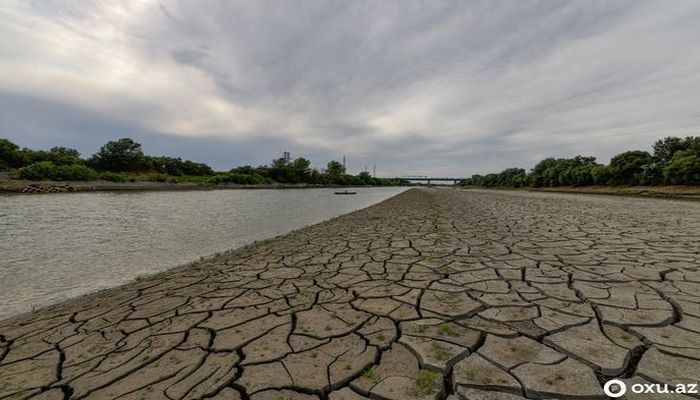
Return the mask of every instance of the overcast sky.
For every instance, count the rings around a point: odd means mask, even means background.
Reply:
[[[66,144],[88,156],[108,140],[129,136],[142,143],[148,154],[183,156],[226,169],[243,164],[264,165],[287,149],[293,157],[306,156],[318,167],[346,155],[351,173],[376,163],[378,175],[466,175],[500,170],[509,166],[531,167],[545,156],[593,155],[603,162],[625,149],[648,149],[655,139],[669,135],[700,134],[700,1],[386,1],[321,1],[201,0],[175,1],[1,0],[0,15],[0,135],[32,149]]]

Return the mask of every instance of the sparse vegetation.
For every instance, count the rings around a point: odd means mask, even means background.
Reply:
[[[415,329],[417,333],[424,333],[427,331],[428,327],[427,325],[423,324],[418,324]]]
[[[441,376],[434,372],[427,370],[421,369],[416,380],[416,386],[421,392],[426,394],[437,390]]]
[[[455,337],[459,336],[459,333],[455,327],[451,324],[447,323],[442,323],[438,328],[438,335],[443,336],[448,336]]]
[[[435,358],[440,361],[444,361],[450,358],[450,355],[448,349],[442,343],[435,341],[431,344],[432,351]]]
[[[362,377],[370,380],[374,382],[379,382],[380,377],[375,367],[373,366],[372,366],[365,369],[362,374]]]

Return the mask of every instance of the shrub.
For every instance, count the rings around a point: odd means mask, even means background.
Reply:
[[[679,153],[675,155],[665,171],[667,183],[683,185],[700,185],[700,157],[695,155]]]
[[[425,369],[421,369],[415,383],[417,387],[423,394],[427,394],[439,389],[440,375],[434,372]]]
[[[267,179],[259,175],[252,175],[233,173],[215,174],[211,179],[211,183],[216,184],[227,183],[246,184],[244,185],[257,184],[263,184],[270,183],[269,179]]]
[[[49,161],[42,161],[20,169],[19,174],[20,178],[31,180],[44,180],[67,181],[86,181],[96,179],[98,176],[97,172],[90,168],[79,164],[67,165],[56,165]]]
[[[594,184],[601,185],[608,185],[612,179],[613,175],[612,171],[611,171],[610,167],[603,165],[599,165],[594,167],[593,167],[591,171],[592,177]]]
[[[32,164],[19,170],[19,176],[21,179],[36,180],[50,179],[49,177],[52,171],[55,166],[52,162],[46,161]]]
[[[151,180],[158,182],[164,183],[168,181],[167,175],[157,174]]]
[[[83,165],[74,164],[72,165],[60,165],[55,167],[52,171],[50,177],[51,179],[59,181],[86,181],[98,179],[98,173],[94,170]]]
[[[620,185],[637,185],[641,183],[644,170],[653,164],[655,160],[652,155],[645,151],[627,151],[613,157],[610,161],[610,167],[613,172],[613,183]]]
[[[117,173],[109,172],[101,172],[99,176],[100,179],[113,182],[126,182],[127,178],[123,175]]]

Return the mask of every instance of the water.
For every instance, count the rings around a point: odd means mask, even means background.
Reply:
[[[401,192],[406,188],[359,188],[355,196],[336,196],[333,189],[233,190],[166,192],[103,192],[30,196],[0,195],[0,319],[96,290],[117,286],[144,274],[151,274],[219,252],[278,235],[374,204]]]

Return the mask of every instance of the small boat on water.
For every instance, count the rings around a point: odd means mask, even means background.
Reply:
[[[357,192],[353,192],[346,190],[345,190],[341,192],[336,192],[333,194],[338,195],[353,195],[357,194]]]

